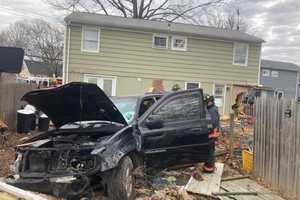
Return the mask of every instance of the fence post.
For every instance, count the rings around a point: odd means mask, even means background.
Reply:
[[[230,134],[229,142],[230,146],[230,157],[233,157],[234,150],[234,146],[233,142],[234,138],[234,114],[232,113],[230,113],[230,132],[229,130]]]

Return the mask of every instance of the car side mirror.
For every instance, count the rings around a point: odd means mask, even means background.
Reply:
[[[149,116],[145,123],[146,127],[150,129],[159,129],[164,127],[164,123],[163,118],[159,115],[153,115]]]

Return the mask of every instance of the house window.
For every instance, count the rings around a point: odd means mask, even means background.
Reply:
[[[279,72],[277,71],[272,71],[271,74],[272,77],[279,77]]]
[[[99,52],[99,40],[100,32],[99,28],[95,27],[82,26],[82,51],[93,52]]]
[[[236,65],[247,66],[248,64],[248,55],[249,45],[245,43],[234,43],[234,51],[233,55],[234,53],[233,64]]]
[[[179,50],[186,51],[187,47],[187,38],[185,37],[173,36],[172,39],[172,49],[175,50]]]
[[[186,90],[200,88],[200,83],[198,82],[186,82],[185,84],[185,88]]]
[[[219,113],[221,114],[225,113],[224,112],[223,113],[224,109],[225,93],[225,85],[221,84],[215,84],[214,87],[214,93],[215,103],[219,110]]]
[[[264,69],[262,71],[262,76],[267,77],[271,76],[270,75],[270,70]]]
[[[107,96],[115,96],[116,94],[116,78],[114,77],[99,76],[91,75],[85,75],[84,77],[84,81],[89,83],[93,83],[98,85],[98,87],[99,87],[104,91]]]
[[[168,36],[160,35],[154,35],[153,38],[153,47],[160,48],[167,48],[168,46]]]
[[[284,97],[284,92],[280,90],[275,91],[275,94],[274,94],[278,99],[282,99],[280,98]]]

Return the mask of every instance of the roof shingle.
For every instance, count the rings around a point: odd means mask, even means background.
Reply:
[[[239,31],[212,27],[195,25],[189,24],[165,22],[146,20],[141,19],[127,18],[116,16],[110,16],[99,14],[88,13],[80,12],[74,12],[64,18],[67,23],[71,22],[75,23],[95,25],[99,25],[113,27],[145,30],[152,31],[167,32],[179,34],[195,35],[197,36],[210,38],[217,39],[246,42],[255,43],[260,43],[264,42],[264,40],[254,36]]]

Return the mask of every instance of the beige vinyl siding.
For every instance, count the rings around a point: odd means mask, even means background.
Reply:
[[[233,42],[208,40],[188,37],[187,51],[176,51],[169,49],[162,49],[152,48],[153,33],[140,33],[121,30],[112,30],[106,27],[101,27],[100,45],[100,49],[99,53],[93,53],[81,52],[81,26],[71,26],[70,60],[69,65],[69,73],[89,73],[104,74],[115,76],[148,78],[147,79],[159,78],[167,80],[190,81],[196,80],[201,82],[206,81],[215,81],[227,83],[244,84],[257,84],[258,80],[257,76],[259,63],[260,45],[250,44],[249,53],[249,61],[247,67],[232,65],[233,57]],[[169,37],[169,48],[171,39]]]

